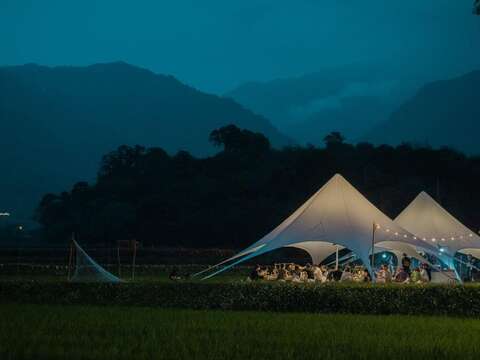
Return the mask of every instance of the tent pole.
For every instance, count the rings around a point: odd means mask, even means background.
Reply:
[[[73,240],[74,236],[72,232],[72,237],[70,241],[69,253],[68,268],[67,276],[67,280],[70,281],[71,277],[71,269],[73,258]]]
[[[375,263],[374,262],[375,244],[375,238],[376,226],[375,222],[373,222],[372,231],[372,238],[371,255],[371,264],[372,272],[374,271],[374,267]],[[372,282],[373,280],[373,273],[372,275]]]
[[[118,272],[118,276],[121,277],[121,267],[120,254],[120,250],[118,242],[117,245],[117,256]]]
[[[335,270],[338,271],[339,267],[339,248],[337,244],[336,249],[336,261]]]

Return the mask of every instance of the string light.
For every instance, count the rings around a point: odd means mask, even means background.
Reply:
[[[432,238],[432,242],[435,242],[436,240],[436,238]]]
[[[393,235],[398,236],[398,232],[394,232],[396,233]]]

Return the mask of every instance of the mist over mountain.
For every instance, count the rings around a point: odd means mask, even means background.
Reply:
[[[279,79],[264,83],[254,82],[244,84],[226,94],[255,112],[269,118],[276,127],[295,138],[298,142],[320,145],[325,135],[332,131],[340,131],[349,141],[355,141],[367,131],[388,118],[391,113],[420,87],[423,80],[421,76],[410,69],[402,69],[403,78],[399,78],[399,70],[395,67],[382,65],[350,65],[341,67],[325,69],[319,72],[295,78]]]
[[[231,123],[240,127],[265,134],[274,146],[286,145],[290,140],[275,129],[264,117],[256,115],[232,100],[204,93],[183,84],[171,76],[158,75],[146,70],[120,62],[82,67],[49,67],[29,65],[0,68],[0,164],[2,171],[0,178],[0,195],[2,210],[8,210],[20,217],[29,217],[33,208],[44,193],[68,188],[76,181],[94,179],[102,156],[122,144],[153,146],[161,147],[172,153],[182,149],[197,155],[208,155],[216,151],[207,139],[212,130]]]
[[[480,130],[480,71],[476,71],[448,80],[439,81],[427,84],[414,96],[406,102],[393,113],[389,119],[376,127],[365,136],[364,140],[379,144],[386,143],[395,145],[404,142],[418,143],[423,145],[427,144],[435,147],[448,146],[470,154],[480,154],[480,145],[476,135]]]

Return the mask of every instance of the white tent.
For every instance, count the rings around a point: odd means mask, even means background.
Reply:
[[[80,246],[74,239],[73,241],[73,248],[76,254],[75,269],[73,276],[69,280],[73,282],[104,282],[117,283],[122,280],[115,276],[106,270],[94,261]]]
[[[426,192],[422,192],[399,214],[395,220],[396,223],[419,237],[426,242],[438,246],[445,253],[454,256],[456,252],[460,251],[464,253],[475,255],[480,255],[480,237],[461,223],[449,213],[431,197]]]
[[[337,246],[347,248],[357,255],[362,261],[371,274],[373,274],[369,260],[372,249],[372,239],[380,247],[393,250],[397,249],[396,245],[401,244],[409,246],[414,250],[419,247],[426,252],[437,255],[439,249],[418,239],[413,235],[394,222],[373,205],[359,192],[338,173],[298,209],[271,232],[261,239],[233,257],[215,266],[228,265],[204,278],[209,278],[235,265],[254,257],[282,247],[297,247],[306,251],[310,254],[314,262],[319,262],[335,251]]]

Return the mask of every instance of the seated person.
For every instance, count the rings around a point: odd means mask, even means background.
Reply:
[[[251,272],[248,278],[251,281],[255,281],[260,279],[259,273],[261,272],[261,268],[260,265],[257,264],[253,270]]]
[[[305,268],[305,270],[307,274],[307,278],[310,280],[314,280],[314,266],[310,265],[312,264],[307,264]]]
[[[323,276],[322,270],[321,270],[320,266],[314,266],[313,268],[314,280],[317,281],[321,281]]]
[[[175,266],[170,273],[169,275],[169,279],[173,281],[181,280],[181,276],[179,275],[178,270]]]
[[[411,274],[410,278],[412,283],[421,283],[425,282],[423,281],[421,273],[419,267],[415,268]]]
[[[275,268],[273,268],[267,275],[265,278],[265,279],[270,281],[277,280],[279,274],[277,269]]]
[[[308,275],[307,271],[303,270],[300,273],[300,280],[304,282],[308,280],[309,279],[309,275]]]
[[[341,276],[340,280],[341,282],[348,281],[353,281],[353,274],[352,274],[350,266],[347,265],[344,269]]]
[[[409,277],[407,273],[404,269],[403,267],[399,267],[395,276],[395,277],[394,281],[398,283],[408,283],[409,281]]]
[[[354,273],[353,271],[352,277],[353,281],[358,282],[362,282],[364,281],[364,277],[365,275],[364,271],[362,267],[356,267]]]
[[[382,265],[380,269],[377,274],[377,282],[380,283],[387,283],[391,281],[392,279],[390,271],[388,269],[387,265]]]
[[[369,273],[367,269],[365,268],[363,272],[363,282],[371,282],[372,280]]]

